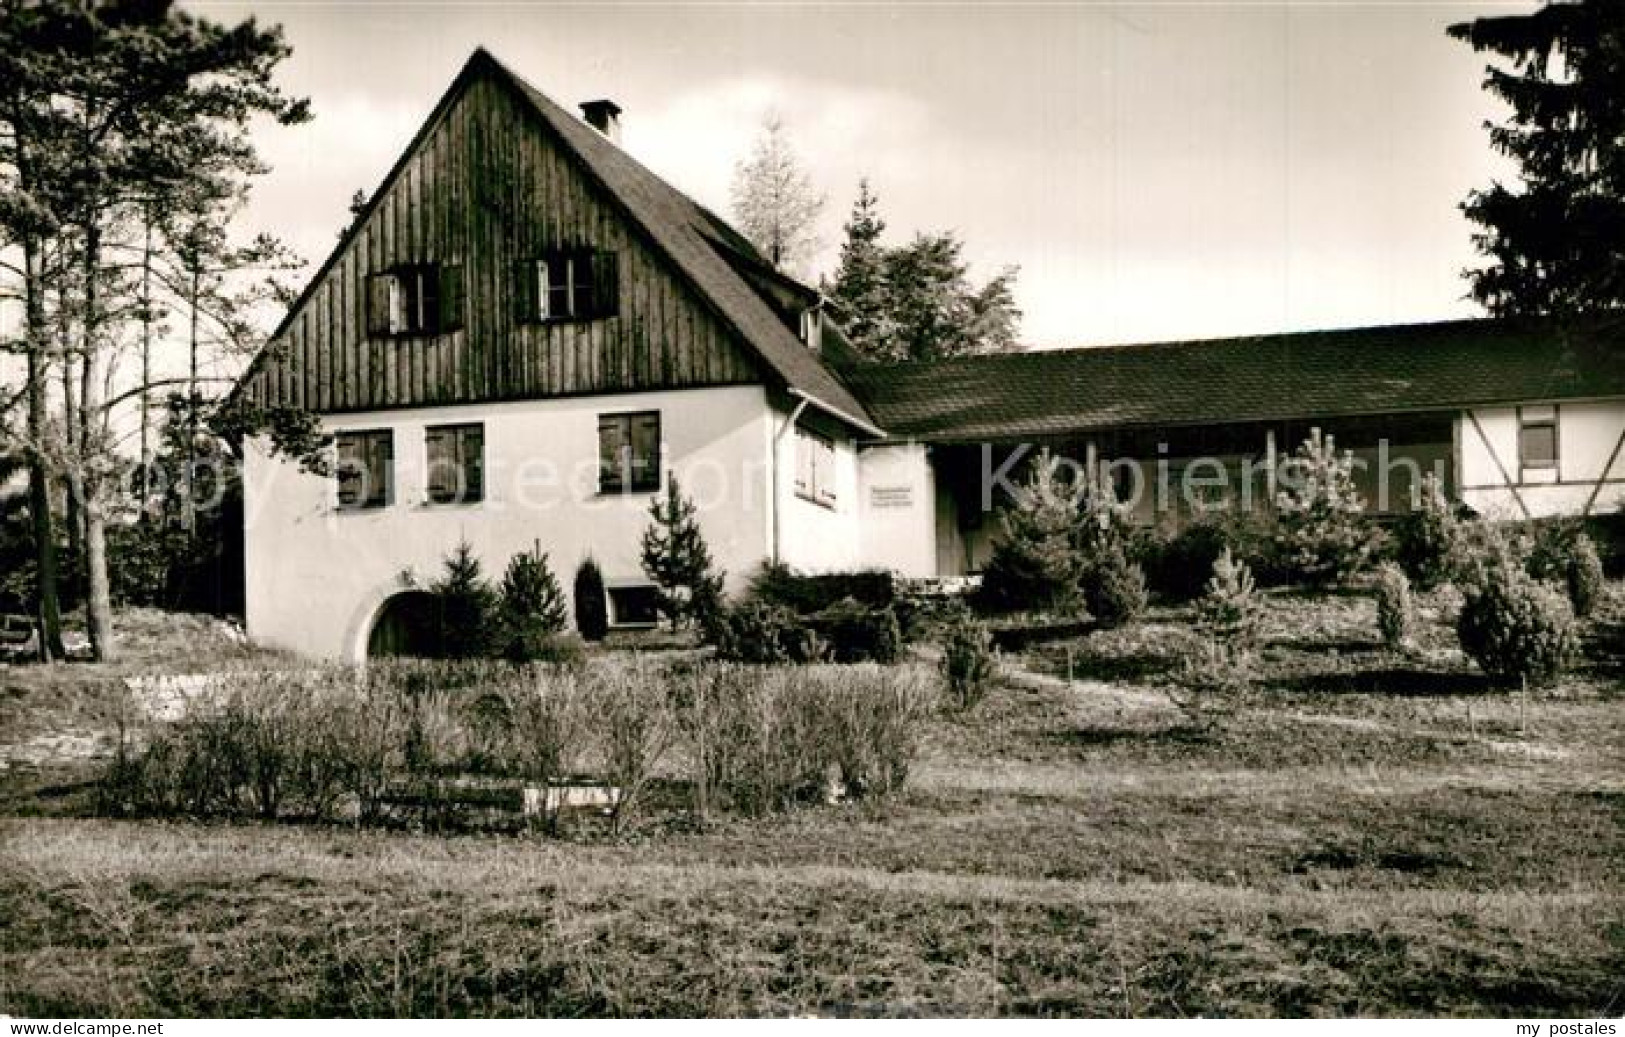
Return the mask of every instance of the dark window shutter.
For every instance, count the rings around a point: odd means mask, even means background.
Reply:
[[[460,447],[460,460],[464,477],[466,499],[470,501],[483,501],[483,429],[477,426],[464,430]]]
[[[623,419],[611,417],[599,419],[600,470],[600,492],[616,492],[623,488],[623,466],[625,455],[625,436],[623,432]]]
[[[390,287],[394,277],[390,274],[373,274],[368,277],[367,312],[368,333],[372,336],[385,336],[391,334],[390,317]]]
[[[633,491],[657,490],[659,486],[660,464],[660,427],[658,414],[638,414],[631,418],[632,487]]]
[[[539,316],[537,291],[538,261],[534,259],[528,259],[515,262],[513,270],[513,296],[515,316],[516,320],[522,323],[532,323],[537,321]]]
[[[373,438],[373,449],[370,456],[371,464],[371,484],[369,490],[369,502],[386,506],[393,501],[393,461],[392,434],[388,432],[375,434]]]
[[[338,502],[340,507],[354,507],[360,503],[359,494],[364,465],[361,457],[360,444],[356,437],[340,434],[336,440],[338,459],[336,469]]]
[[[618,254],[612,251],[596,251],[591,256],[591,288],[593,308],[590,315],[596,317],[609,317],[618,315],[619,288],[618,267]]]
[[[442,332],[452,332],[464,327],[465,315],[466,291],[462,265],[458,264],[448,264],[440,267],[439,301],[440,317],[438,330]]]
[[[439,429],[431,429],[426,432],[425,443],[428,468],[427,491],[430,502],[444,503],[452,499],[455,489],[452,483],[457,464],[450,448],[451,438],[447,431]]]

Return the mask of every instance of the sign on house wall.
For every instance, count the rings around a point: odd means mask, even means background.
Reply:
[[[914,487],[907,484],[898,485],[878,485],[870,487],[870,507],[878,509],[899,509],[912,507],[914,502]]]

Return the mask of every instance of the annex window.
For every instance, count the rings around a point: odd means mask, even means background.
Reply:
[[[636,493],[657,491],[660,487],[660,417],[658,412],[640,412],[627,414],[603,415],[599,418],[600,475],[599,488],[601,493]]]
[[[614,316],[618,313],[619,289],[617,253],[602,250],[576,249],[549,252],[520,263],[516,272],[515,297],[520,321],[532,323],[563,320],[589,320]]]
[[[427,498],[434,504],[473,503],[483,500],[483,426],[479,424],[428,427],[425,434],[427,469]]]
[[[1520,466],[1525,469],[1549,469],[1557,467],[1559,446],[1557,408],[1552,407],[1520,408],[1519,447]]]
[[[657,624],[659,616],[659,600],[656,588],[651,585],[632,585],[608,588],[607,593],[610,606],[610,624],[617,627],[651,627]]]
[[[456,330],[462,326],[464,289],[461,265],[427,263],[400,266],[368,276],[368,330],[372,336],[404,336],[437,334]]]
[[[343,510],[358,510],[387,507],[393,500],[393,435],[389,429],[338,433],[336,439],[338,458],[336,469],[338,507]]]
[[[801,498],[832,507],[837,499],[835,483],[835,451],[831,440],[798,426],[795,439],[796,448],[795,491]]]

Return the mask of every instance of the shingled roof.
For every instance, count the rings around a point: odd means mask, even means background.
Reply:
[[[1625,330],[1617,319],[1562,336],[1550,324],[1485,319],[1230,339],[983,355],[934,362],[857,368],[847,377],[875,420],[893,437],[942,442],[1000,440],[1127,427],[1211,424],[1454,409],[1469,405],[1625,396]]]
[[[541,119],[578,155],[590,172],[618,199],[658,246],[740,334],[787,387],[811,397],[814,403],[849,421],[873,425],[863,405],[778,316],[735,267],[724,258],[729,252],[766,265],[754,246],[719,217],[667,183],[590,126],[562,108],[481,48],[470,60],[470,70],[484,65],[513,85]]]

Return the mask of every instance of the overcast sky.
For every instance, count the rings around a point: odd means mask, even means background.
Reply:
[[[1469,190],[1509,171],[1489,150],[1481,123],[1500,114],[1479,88],[1485,59],[1443,35],[1446,25],[1481,13],[1525,9],[1531,4],[1296,3],[963,5],[649,6],[320,2],[191,5],[221,20],[251,12],[284,26],[294,50],[281,79],[314,103],[315,122],[260,137],[274,171],[259,184],[250,217],[319,262],[332,245],[356,188],[373,189],[474,47],[481,44],[561,104],[608,96],[624,106],[624,146],[671,182],[726,216],[729,179],[767,111],[776,110],[827,201],[815,271],[829,271],[860,176],[870,178],[894,240],[924,230],[955,229],[979,275],[1018,264],[1024,340],[1039,347],[1158,340],[1472,316],[1459,270],[1473,261],[1469,228],[1456,206]]]

